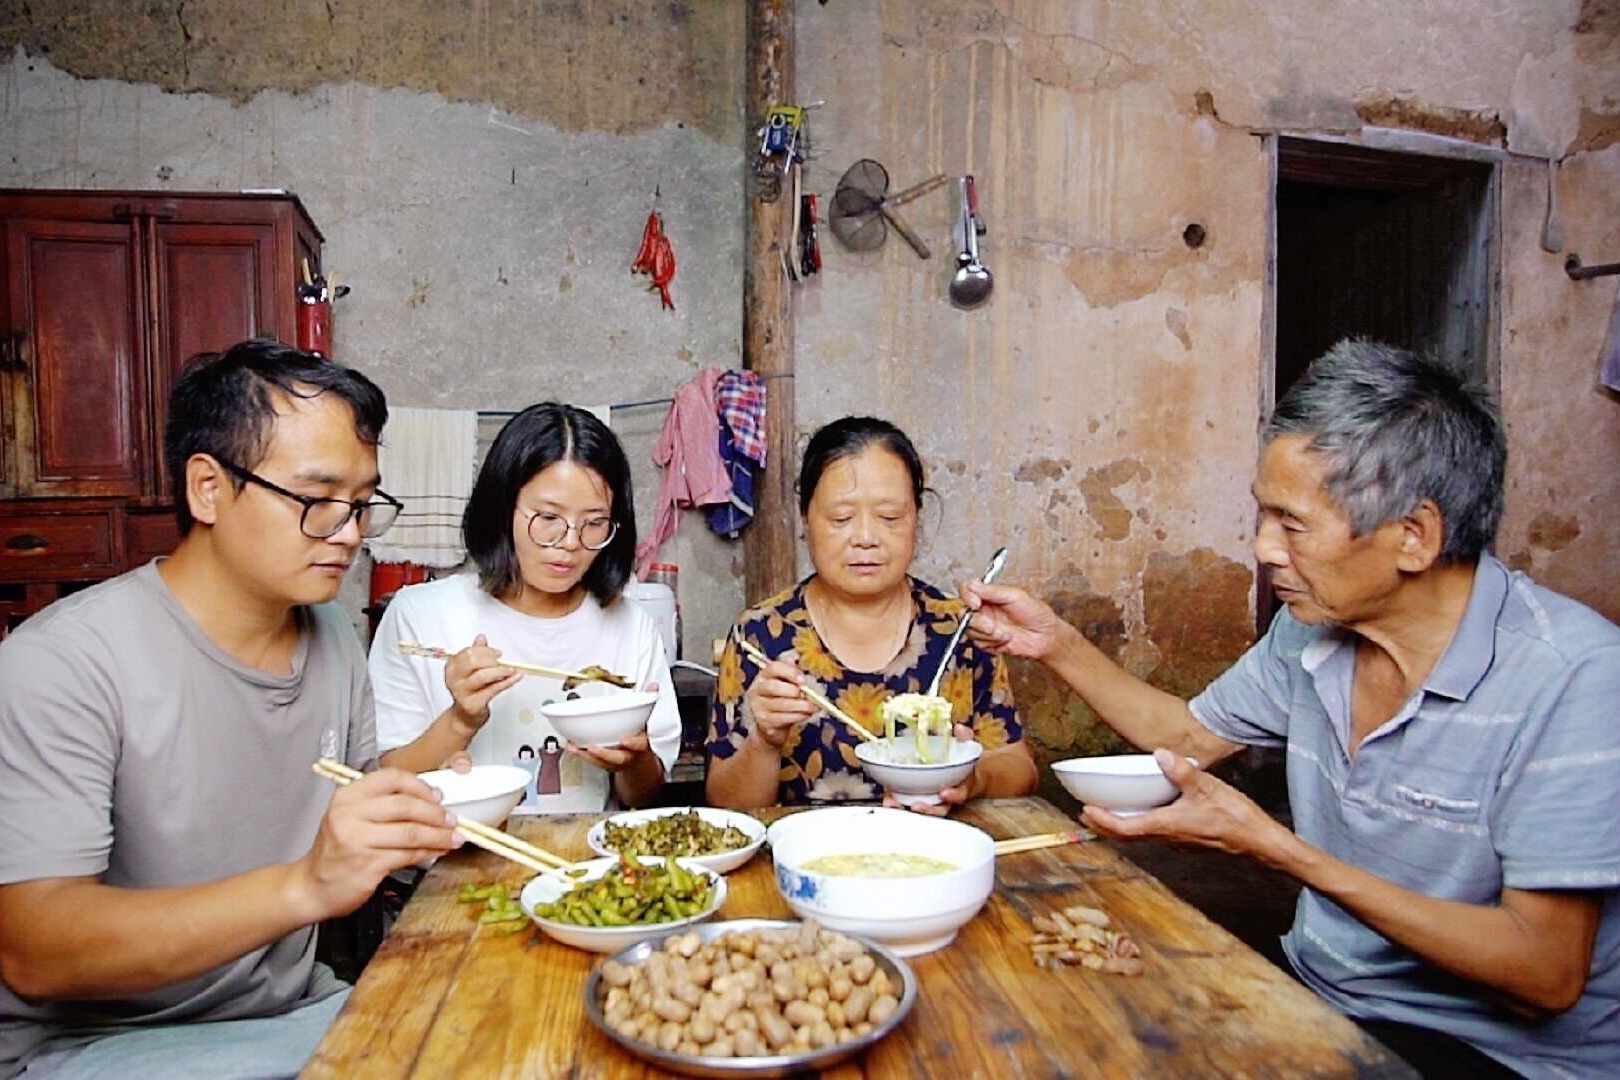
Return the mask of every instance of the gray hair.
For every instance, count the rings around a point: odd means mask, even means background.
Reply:
[[[1278,403],[1262,432],[1262,446],[1283,435],[1308,435],[1310,448],[1326,457],[1325,492],[1347,512],[1353,536],[1365,535],[1385,523],[1402,519],[1430,499],[1440,508],[1444,530],[1441,563],[1472,562],[1492,544],[1503,511],[1506,440],[1498,412],[1486,390],[1438,360],[1395,347],[1362,340],[1344,340],[1320,357]]]

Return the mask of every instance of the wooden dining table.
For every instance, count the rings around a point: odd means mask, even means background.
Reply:
[[[1415,1076],[1401,1060],[1278,968],[1181,899],[1102,840],[998,857],[994,892],[948,947],[910,960],[920,987],[915,1009],[893,1033],[860,1056],[824,1071],[825,1077],[1351,1077]],[[665,1075],[608,1040],[586,1016],[583,987],[600,956],[561,945],[531,928],[514,934],[478,920],[482,906],[457,901],[462,884],[503,881],[515,896],[527,871],[471,846],[441,859],[429,870],[302,1074],[306,1077],[570,1077],[635,1078]],[[1101,908],[1139,943],[1146,970],[1139,977],[1112,975],[1078,966],[1037,967],[1031,952],[1032,918],[1078,904]],[[975,801],[957,815],[999,839],[1072,829],[1074,823],[1042,798]],[[728,896],[716,918],[793,918],[776,885],[768,847],[728,876]],[[513,818],[508,830],[567,858],[591,858],[585,834],[600,815]],[[773,808],[756,812],[767,822],[789,811]]]

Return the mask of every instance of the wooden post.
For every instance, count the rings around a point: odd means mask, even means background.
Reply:
[[[766,468],[755,497],[755,518],[744,534],[746,601],[752,605],[795,582],[797,506],[794,491],[796,475],[794,356],[792,296],[783,268],[783,243],[791,216],[791,185],[784,181],[782,194],[773,202],[762,202],[748,186],[747,236],[743,288],[743,366],[768,379],[768,406],[765,429],[769,447]],[[770,106],[794,104],[794,70],[792,0],[752,0],[749,17],[746,113],[750,129],[762,122]],[[749,164],[758,144],[751,139]]]

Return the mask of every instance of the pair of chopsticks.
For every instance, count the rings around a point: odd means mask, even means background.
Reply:
[[[1024,852],[1077,843],[1082,843],[1095,839],[1094,835],[1088,831],[1081,830],[1072,832],[1039,834],[995,841],[995,855],[1003,855]]]
[[[818,691],[807,685],[799,687],[802,695],[835,718],[847,725],[863,741],[877,741],[878,737],[834,704]],[[741,650],[762,667],[770,662],[770,658],[748,641],[738,638],[738,644]]]
[[[503,658],[499,661],[500,665],[522,673],[571,681],[602,681],[623,688],[632,688],[632,683],[628,679],[611,672],[578,672],[511,661]],[[406,655],[448,660],[455,654],[441,647],[424,645],[413,642],[400,641],[397,646],[400,652]]]
[[[518,864],[536,873],[554,876],[573,885],[574,879],[563,873],[562,868],[572,865],[567,860],[509,834],[470,819],[461,818],[455,827],[473,844]],[[364,774],[342,763],[323,757],[312,765],[313,771],[341,786],[360,779]]]

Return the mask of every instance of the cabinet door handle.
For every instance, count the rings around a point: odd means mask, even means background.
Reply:
[[[45,537],[35,534],[22,533],[8,537],[4,544],[7,549],[17,551],[30,551],[41,550],[47,547],[49,542]]]

